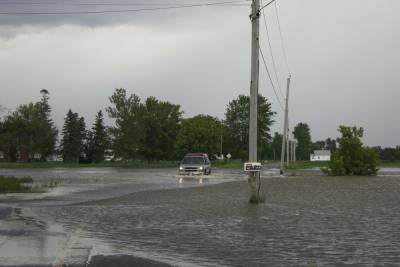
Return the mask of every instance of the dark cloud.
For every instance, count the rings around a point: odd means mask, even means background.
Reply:
[[[92,27],[125,23],[134,23],[139,25],[146,24],[157,24],[172,20],[177,16],[182,16],[182,14],[190,14],[194,12],[193,8],[206,10],[212,8],[222,9],[223,8],[240,8],[244,4],[223,5],[210,7],[204,6],[179,9],[174,9],[177,7],[185,7],[204,4],[230,2],[225,0],[213,1],[202,0],[192,1],[154,1],[133,0],[129,1],[125,0],[112,1],[108,0],[82,1],[58,1],[40,0],[36,1],[16,0],[17,1],[6,2],[0,1],[1,12],[0,17],[0,25],[5,26],[22,26],[26,25],[51,26],[56,26],[65,24],[80,25]],[[81,14],[86,12],[104,12],[106,13]],[[46,13],[66,13],[64,14],[44,14]],[[15,12],[23,14],[3,14],[6,13],[15,13]],[[67,14],[77,12],[80,14]],[[167,10],[163,8],[172,8]],[[38,14],[29,14],[31,13],[40,13]]]
[[[248,93],[250,69],[250,23],[248,17],[250,10],[245,7],[211,7],[166,11],[96,15],[52,16],[0,16],[0,77],[0,104],[12,109],[18,104],[38,99],[40,88],[49,88],[57,122],[61,126],[63,116],[69,108],[84,115],[90,123],[96,111],[108,105],[108,98],[116,87],[123,87],[143,98],[153,96],[181,104],[188,117],[202,112],[223,118],[226,104],[238,95]],[[397,51],[400,44],[400,18],[398,14],[400,3],[396,0],[375,1],[371,0],[305,1],[278,1],[279,14],[288,57],[293,77],[290,106],[290,122],[292,126],[300,121],[309,123],[314,140],[336,136],[339,124],[358,125],[366,128],[365,141],[371,145],[399,145],[400,127],[396,121],[400,108],[397,102],[400,97],[399,83],[400,55]],[[284,90],[287,71],[284,62],[274,8],[265,9],[280,83]],[[278,112],[273,130],[281,131],[281,111],[263,69],[261,73],[260,91],[272,101],[274,110]],[[261,44],[265,52],[268,65],[272,71],[271,59],[267,50],[265,32],[262,25]],[[23,7],[12,7],[15,11]],[[78,10],[90,9],[71,7]]]

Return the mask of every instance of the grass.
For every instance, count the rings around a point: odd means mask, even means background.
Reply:
[[[302,161],[297,161],[295,162],[291,162],[289,165],[289,169],[305,169],[318,168],[327,167],[328,166],[328,162],[320,162]]]
[[[31,192],[31,188],[30,187],[25,185],[27,183],[31,183],[33,182],[32,178],[28,177],[19,178],[11,176],[0,176],[0,193],[22,193]]]
[[[144,161],[131,161],[129,162],[113,162],[93,163],[89,164],[85,163],[74,163],[52,162],[43,162],[21,163],[12,163],[4,162],[0,163],[0,169],[3,168],[19,169],[28,168],[108,168],[112,167],[119,168],[156,168],[177,167],[179,162],[169,161],[148,162]]]
[[[400,161],[381,161],[378,166],[379,167],[390,167],[394,168],[398,167],[396,168],[400,167]]]
[[[219,160],[221,161],[216,161],[212,163],[213,168],[214,167],[230,169],[241,169],[243,168],[243,164],[242,161],[238,160]]]
[[[321,168],[328,167],[328,162],[320,162],[302,161],[298,161],[294,163],[290,163],[289,169],[304,169],[317,168]],[[387,167],[400,168],[400,161],[381,161],[378,165],[378,167]]]

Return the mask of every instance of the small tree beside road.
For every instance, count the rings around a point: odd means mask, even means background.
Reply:
[[[294,136],[298,141],[296,156],[299,160],[309,160],[312,146],[310,130],[310,128],[307,123],[305,123],[299,122],[294,128],[293,134]]]
[[[361,140],[364,132],[363,128],[342,126],[338,127],[341,135],[337,140],[339,147],[333,155],[327,169],[323,170],[330,175],[336,176],[347,175],[376,175],[378,168],[377,168],[379,156],[377,152],[372,148],[364,147]]]

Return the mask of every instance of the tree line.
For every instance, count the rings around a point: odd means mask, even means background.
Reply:
[[[314,150],[328,150],[334,153],[337,149],[336,140],[331,138],[327,138],[326,140],[321,140],[313,142],[312,141],[310,128],[308,124],[303,122],[301,122],[294,126],[292,133],[297,142],[296,151],[296,159],[301,160],[310,160],[310,154],[312,154]],[[273,154],[269,156],[272,159],[279,160],[281,156],[282,138],[282,134],[275,132],[271,144],[270,142],[271,147],[270,152],[271,150]]]
[[[106,115],[114,121],[114,126],[105,126],[103,110],[98,111],[92,126],[87,127],[84,118],[70,109],[65,116],[64,123],[60,134],[51,117],[50,94],[46,89],[40,91],[41,97],[40,101],[20,105],[13,111],[0,118],[0,151],[5,161],[45,161],[56,155],[61,156],[64,162],[76,162],[96,163],[104,161],[105,150],[112,150],[116,158],[124,160],[140,159],[149,161],[166,160],[177,160],[187,153],[192,152],[204,152],[210,155],[231,154],[232,158],[247,160],[248,156],[249,97],[241,94],[227,104],[223,119],[201,114],[190,118],[184,118],[180,105],[160,100],[154,97],[149,97],[142,101],[138,95],[128,93],[124,88],[117,88],[109,98],[109,106],[105,108]],[[259,159],[279,160],[281,155],[282,135],[276,132],[271,137],[271,127],[274,122],[275,113],[272,109],[271,104],[264,96],[258,95],[258,154]],[[296,158],[300,160],[309,160],[311,153],[315,150],[329,150],[334,154],[338,149],[336,139],[331,138],[312,142],[310,128],[307,123],[300,122],[293,129],[292,134],[297,141]],[[400,160],[400,147],[392,148],[374,147],[382,160]]]
[[[109,98],[109,106],[105,108],[106,113],[114,122],[113,126],[105,126],[103,111],[98,111],[93,124],[89,129],[85,122],[85,118],[70,109],[65,116],[62,130],[58,139],[59,132],[51,117],[51,108],[49,104],[50,94],[47,90],[41,90],[42,98],[39,102],[19,105],[16,110],[3,116],[0,121],[0,150],[5,161],[45,161],[56,155],[61,156],[64,162],[76,163],[81,162],[94,163],[104,161],[104,152],[109,149],[115,154],[115,158],[126,160],[140,159],[149,161],[160,160],[175,160],[180,158],[188,152],[202,152],[214,155],[230,153],[233,158],[246,159],[248,153],[249,97],[241,95],[228,103],[223,120],[207,115],[200,114],[190,118],[184,118],[180,105],[175,104],[152,97],[148,97],[143,102],[136,94],[129,94],[124,88],[117,88]],[[263,96],[259,95],[258,131],[259,143],[259,157],[268,157],[271,143],[270,129],[275,114],[272,110],[270,102]]]

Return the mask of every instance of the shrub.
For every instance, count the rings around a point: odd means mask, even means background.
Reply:
[[[361,138],[363,135],[363,128],[340,126],[339,130],[342,135],[337,140],[340,146],[329,163],[327,169],[322,170],[329,175],[335,176],[352,175],[376,175],[378,168],[377,168],[379,156],[377,152],[373,149],[362,146]]]
[[[336,154],[332,157],[332,158],[328,165],[328,168],[324,168],[323,171],[332,176],[342,176],[346,174],[344,167],[344,165],[343,158],[340,156]]]

